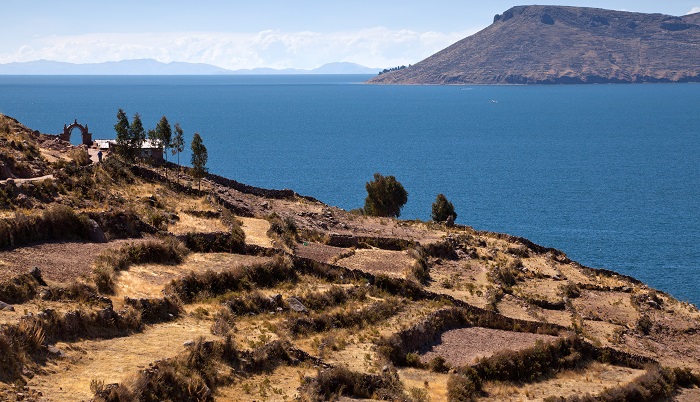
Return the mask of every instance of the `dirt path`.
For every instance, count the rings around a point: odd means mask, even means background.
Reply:
[[[69,344],[59,343],[57,347],[66,353],[66,357],[47,367],[48,374],[36,376],[27,383],[30,388],[42,392],[46,397],[46,401],[71,401],[89,400],[92,396],[90,389],[91,379],[102,380],[106,384],[122,382],[129,376],[156,360],[174,356],[184,349],[183,342],[203,336],[209,339],[216,339],[210,332],[211,321],[198,321],[190,316],[173,322],[155,325],[147,328],[144,332],[127,337],[106,340],[84,341]]]
[[[54,177],[51,173],[50,175],[40,176],[42,177],[26,178],[14,178],[2,180],[0,180],[0,184],[7,184],[8,181],[11,180],[15,183],[16,186],[19,186],[24,183],[38,181],[42,181],[48,179],[53,179]]]

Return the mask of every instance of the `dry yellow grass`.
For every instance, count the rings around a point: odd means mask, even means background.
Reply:
[[[337,265],[352,269],[357,269],[369,272],[375,274],[382,274],[394,277],[405,277],[405,274],[415,261],[406,252],[400,251],[392,251],[376,249],[357,249],[354,254],[346,258],[343,258],[337,261]]]
[[[529,308],[528,304],[519,298],[506,294],[502,298],[497,304],[498,312],[505,316],[518,319],[528,320],[532,321],[534,317],[528,312]]]
[[[674,402],[695,402],[700,401],[700,388],[694,388],[690,389],[682,389],[679,393],[674,399]]]
[[[116,286],[116,299],[120,299],[126,296],[133,298],[147,298],[162,297],[162,290],[166,284],[175,278],[193,272],[203,272],[208,270],[221,271],[258,263],[263,263],[271,260],[272,258],[223,253],[193,253],[188,256],[181,265],[168,265],[152,264],[131,266],[128,271],[123,271],[118,274]]]
[[[557,281],[550,279],[530,279],[526,281],[518,283],[517,285],[513,287],[514,294],[526,298],[548,301],[554,303],[559,302],[563,299],[560,295],[560,286],[566,282],[561,281]]]
[[[542,401],[549,396],[559,396],[566,397],[574,395],[582,395],[588,393],[592,395],[600,394],[604,389],[626,384],[645,372],[644,371],[594,362],[583,370],[563,372],[550,379],[540,382],[524,384],[518,386],[505,383],[497,383],[489,382],[483,385],[489,396],[479,399],[486,401],[506,401],[510,402],[523,401]]]
[[[557,263],[552,262],[550,259],[545,256],[538,255],[534,255],[527,258],[523,258],[522,261],[523,265],[528,271],[552,277],[556,275],[561,275],[561,273]]]
[[[408,368],[398,370],[399,377],[406,391],[410,393],[413,388],[426,391],[429,398],[430,402],[447,402],[447,381],[450,375],[441,373],[435,373],[430,371]]]
[[[270,224],[267,220],[255,218],[241,217],[236,218],[243,222],[242,227],[246,236],[246,243],[256,245],[263,247],[272,247],[271,239],[267,235],[267,233],[270,228]]]
[[[604,321],[626,326],[631,328],[635,326],[640,315],[636,308],[632,305],[630,298],[630,294],[621,292],[591,291],[581,291],[581,297],[571,300],[576,310],[583,318],[600,321]]]
[[[563,277],[562,279],[566,279],[574,283],[583,284],[592,284],[596,283],[595,277],[590,277],[583,272],[581,270],[577,265],[573,264],[559,264],[558,267],[559,271],[562,273]]]
[[[233,385],[219,388],[215,396],[216,401],[246,402],[263,401],[275,402],[288,401],[292,401],[297,394],[297,390],[301,384],[301,379],[305,376],[315,376],[316,369],[303,365],[294,367],[286,366],[280,366],[268,374],[251,376],[237,379]]]
[[[0,324],[6,324],[17,323],[21,317],[30,314],[35,314],[45,309],[52,309],[59,313],[75,310],[81,307],[80,305],[76,303],[58,302],[46,301],[36,299],[20,304],[15,304],[14,307],[15,311],[10,311],[4,310],[0,311]]]
[[[213,232],[224,232],[228,231],[228,227],[222,223],[220,219],[195,217],[186,213],[179,213],[178,215],[180,219],[174,225],[170,225],[168,229],[171,233],[176,234],[198,233]]]
[[[147,327],[143,332],[126,337],[105,340],[83,341],[72,343],[57,343],[57,347],[66,353],[66,357],[55,361],[47,366],[44,374],[37,375],[29,381],[28,386],[46,395],[48,401],[64,401],[89,400],[93,395],[90,389],[91,379],[102,380],[105,384],[123,382],[128,376],[145,367],[151,362],[176,355],[182,351],[184,342],[202,336],[208,339],[217,338],[210,334],[210,321],[199,321],[189,317],[185,317],[176,321]]]

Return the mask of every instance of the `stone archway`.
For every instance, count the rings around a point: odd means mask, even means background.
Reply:
[[[70,137],[73,129],[78,128],[80,129],[82,136],[82,144],[87,145],[92,145],[92,133],[89,132],[87,124],[83,126],[77,122],[76,118],[75,121],[69,125],[64,124],[63,133],[59,136],[62,141],[70,142]]]

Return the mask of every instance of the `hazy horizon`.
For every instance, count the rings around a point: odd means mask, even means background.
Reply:
[[[145,4],[132,0],[126,0],[118,5],[80,0],[63,2],[10,0],[3,3],[4,14],[10,16],[0,28],[0,64],[45,60],[80,64],[142,59],[153,59],[163,63],[177,62],[203,63],[230,70],[262,68],[285,69],[312,69],[333,62],[349,62],[372,68],[385,68],[416,63],[451,44],[484,28],[492,22],[493,16],[521,3],[499,0],[482,4],[452,0],[435,1],[427,9],[425,3],[388,0],[380,3],[359,0],[350,4],[309,0],[291,3],[280,0],[246,3],[215,1],[193,3],[181,1],[155,1]],[[700,0],[677,0],[672,2],[579,0],[563,3],[547,1],[537,3],[606,8],[629,11],[681,15],[700,11]]]

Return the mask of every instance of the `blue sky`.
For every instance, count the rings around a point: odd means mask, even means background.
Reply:
[[[452,43],[489,25],[494,15],[521,3],[502,1],[433,0],[429,1],[361,0],[343,2],[327,0],[188,1],[172,0],[106,2],[94,0],[0,0],[4,16],[0,29],[0,63],[44,59],[81,63],[110,61],[139,58],[151,58],[164,62],[179,61],[208,63],[231,69],[263,67],[284,68],[314,68],[329,62],[345,61],[381,68],[417,62]],[[700,11],[700,0],[629,1],[563,0],[557,2],[541,1],[537,4],[560,4],[679,15]]]

